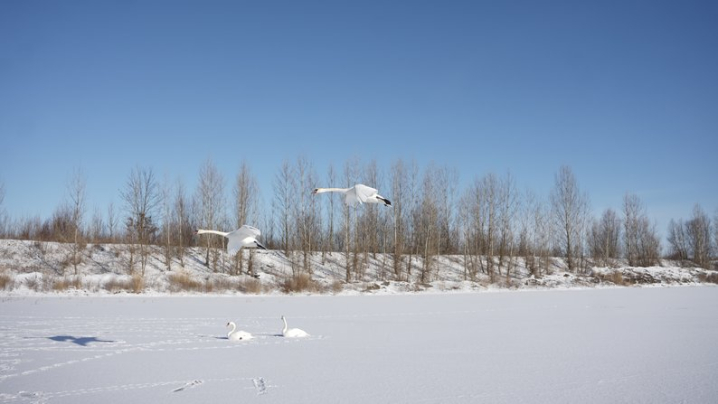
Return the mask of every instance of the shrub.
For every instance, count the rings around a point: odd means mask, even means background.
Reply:
[[[8,274],[3,272],[4,273],[0,273],[0,289],[6,290],[8,289],[12,289],[14,285],[14,281],[12,277]]]
[[[342,282],[338,280],[335,280],[331,285],[331,292],[335,294],[339,293],[343,291],[344,287]]]
[[[204,290],[202,283],[195,280],[186,272],[180,272],[178,273],[173,273],[168,276],[169,287],[170,291],[174,293],[184,291],[192,291],[196,292]],[[209,285],[209,282],[206,283]]]
[[[38,279],[38,277],[34,277],[32,278],[27,278],[25,281],[27,288],[33,291],[38,292],[41,288],[42,282],[42,278]]]
[[[263,286],[260,280],[256,279],[248,279],[240,282],[240,290],[245,293],[252,294],[260,294],[263,290]]]
[[[705,283],[711,283],[718,284],[718,272],[715,272],[711,271],[709,272],[703,272],[698,275],[700,282]]]
[[[612,282],[617,285],[624,285],[624,281],[622,272],[618,271],[614,271],[612,275]]]
[[[236,284],[230,279],[225,277],[210,277],[206,279],[204,287],[206,293],[217,292],[221,292],[229,290],[233,290],[236,288]]]
[[[70,277],[56,278],[49,278],[47,283],[50,290],[57,291],[65,291],[69,289],[74,289],[79,290],[83,288],[82,282],[79,276],[68,276]]]
[[[112,293],[126,292],[133,293],[140,293],[145,289],[144,280],[141,276],[137,274],[128,279],[121,279],[113,278],[103,284],[105,285],[101,286],[106,290]]]
[[[130,281],[131,291],[134,293],[142,293],[145,287],[144,279],[141,275],[137,274],[134,274],[131,279]]]
[[[281,286],[283,293],[287,294],[290,293],[295,293],[308,291],[309,292],[315,292],[320,290],[319,286],[311,279],[310,275],[306,274],[301,274],[288,278],[283,282]]]

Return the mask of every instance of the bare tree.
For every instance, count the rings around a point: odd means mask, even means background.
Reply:
[[[125,223],[131,244],[131,256],[129,266],[130,273],[134,272],[133,252],[135,244],[139,247],[141,271],[141,275],[144,276],[149,254],[150,244],[154,243],[157,231],[155,212],[160,202],[160,195],[157,182],[151,169],[136,168],[131,171],[124,190],[121,191],[121,197],[125,203],[126,217]]]
[[[487,249],[487,221],[488,215],[486,210],[485,181],[488,177],[481,179],[477,177],[469,187],[465,190],[461,199],[462,208],[468,224],[465,232],[466,244],[466,261],[465,265],[470,279],[475,280],[479,271],[488,273],[482,259],[482,254],[485,254]]]
[[[368,261],[369,252],[376,259],[376,254],[379,250],[379,210],[380,206],[372,204],[367,204],[358,212],[358,226],[362,235],[359,241],[359,250],[363,253],[365,266]],[[362,182],[376,188],[381,188],[378,169],[376,161],[370,161],[364,168]]]
[[[496,270],[494,260],[498,237],[499,215],[499,196],[500,186],[499,181],[495,174],[489,173],[475,184],[476,207],[476,211],[475,215],[478,220],[479,229],[478,242],[478,254],[483,255],[486,260],[485,266],[479,257],[479,266],[488,274],[490,283],[495,283]]]
[[[469,193],[465,192],[460,198],[458,202],[457,213],[457,230],[459,237],[459,242],[461,254],[463,258],[463,281],[475,280],[475,276],[474,267],[471,266],[473,254],[471,250],[472,228],[471,224],[472,220],[472,200]]]
[[[200,177],[196,195],[195,196],[199,211],[198,224],[204,228],[211,229],[219,228],[225,215],[224,179],[212,161],[208,159],[200,170]],[[225,241],[223,237],[212,234],[206,234],[205,266],[210,267],[210,262],[214,272],[218,271],[218,263],[220,254],[216,247],[222,248]],[[210,261],[210,252],[212,256]]]
[[[345,260],[346,265],[345,272],[345,280],[347,283],[351,281],[352,275],[356,276],[358,263],[358,254],[357,250],[359,233],[356,230],[356,209],[343,204],[344,211],[342,227],[343,225]],[[360,163],[358,158],[353,158],[346,161],[344,167],[344,179],[345,187],[352,187],[358,180]]]
[[[99,209],[96,205],[93,210],[93,214],[87,232],[93,244],[94,243],[99,243],[105,241],[105,226],[102,215]]]
[[[440,206],[439,201],[442,199],[441,192],[446,187],[440,183],[446,178],[441,176],[441,170],[432,165],[425,170],[422,182],[420,205],[417,206],[412,215],[416,237],[417,246],[421,252],[423,265],[420,272],[420,282],[424,283],[430,281],[434,270],[434,266],[435,256],[440,253],[440,237],[441,229]]]
[[[527,189],[522,197],[522,202],[517,213],[518,217],[518,227],[517,252],[519,256],[523,257],[525,265],[534,277],[536,274],[536,270],[535,249],[533,243],[533,234],[534,230],[532,223],[533,212],[537,201],[537,196],[531,191]]]
[[[668,226],[668,230],[667,241],[670,248],[669,257],[681,261],[689,260],[689,252],[688,237],[686,233],[686,226],[681,218],[677,222],[671,219]]]
[[[326,258],[325,254],[327,251],[331,253],[335,251],[335,219],[337,202],[336,204],[337,195],[334,193],[328,193],[326,198],[323,198],[328,205],[327,212],[328,220],[327,218],[328,234],[324,239],[325,241],[322,250],[322,262],[324,263]],[[336,177],[336,172],[332,164],[330,164],[327,173],[327,184],[335,184],[337,180]]]
[[[116,242],[115,238],[118,224],[117,212],[116,212],[114,207],[114,203],[111,202],[108,206],[107,213],[107,219],[108,237],[110,242],[114,243]]]
[[[300,250],[302,254],[302,270],[311,276],[312,272],[310,257],[313,250],[318,244],[316,239],[318,231],[318,219],[316,199],[312,197],[311,190],[316,186],[317,182],[316,175],[311,163],[305,157],[299,157],[296,162],[296,165],[293,171],[293,198],[294,202],[291,214],[295,223],[294,228],[296,232],[295,238]]]
[[[440,254],[451,254],[457,251],[456,246],[452,243],[458,238],[453,235],[454,230],[454,224],[455,216],[454,209],[456,205],[457,193],[459,178],[458,170],[443,166],[438,169],[437,176],[437,189],[439,197],[439,250]]]
[[[172,209],[174,231],[176,235],[176,255],[180,261],[180,265],[184,267],[185,248],[190,245],[193,233],[190,218],[190,204],[187,198],[184,185],[181,180],[177,180],[174,192],[174,201]]]
[[[71,214],[70,222],[72,236],[71,261],[74,270],[74,274],[78,275],[78,265],[80,262],[80,252],[84,247],[84,243],[82,231],[84,216],[86,212],[86,180],[84,175],[80,169],[75,169],[71,180],[68,185],[69,206]]]
[[[518,254],[524,258],[525,264],[532,276],[539,277],[547,270],[550,256],[550,242],[552,235],[549,217],[546,206],[545,201],[541,200],[532,190],[527,189],[524,193],[523,200],[518,209],[519,221]]]
[[[272,202],[273,210],[275,213],[278,221],[279,235],[279,244],[288,258],[294,246],[292,242],[293,224],[291,218],[291,213],[293,202],[293,186],[292,181],[293,173],[289,162],[285,160],[276,175],[273,183],[274,193],[274,198]],[[292,266],[292,270],[296,269]]]
[[[534,236],[533,243],[538,259],[538,264],[536,268],[535,276],[543,276],[542,271],[548,273],[550,266],[550,258],[553,247],[552,243],[554,239],[555,228],[552,224],[550,206],[544,201],[538,201],[533,209],[534,215]]]
[[[555,177],[554,187],[551,193],[552,216],[556,226],[560,230],[558,234],[561,246],[566,258],[569,271],[576,271],[579,265],[579,260],[583,255],[583,236],[588,214],[588,196],[580,191],[572,170],[567,166],[562,166]]]
[[[396,280],[401,280],[402,265],[405,248],[405,242],[407,235],[407,223],[405,203],[407,199],[407,189],[409,185],[408,176],[408,169],[405,163],[400,159],[394,163],[392,170],[391,183],[392,183],[393,227],[393,272]]]
[[[246,162],[242,162],[238,173],[235,180],[234,193],[234,201],[236,224],[237,229],[245,224],[256,225],[257,218],[258,198],[259,188],[256,179],[252,173],[250,168]],[[240,274],[243,269],[243,259],[244,251],[240,251],[235,257],[235,267]],[[250,250],[249,255],[249,271],[254,277],[253,255],[254,250]]]
[[[593,259],[598,263],[605,266],[612,265],[612,260],[620,257],[620,237],[621,223],[620,219],[615,211],[609,208],[605,210],[601,217],[600,221],[593,221],[589,234],[589,248]]]
[[[173,191],[172,186],[166,177],[160,189],[160,198],[161,203],[163,235],[162,236],[164,246],[163,250],[164,252],[166,270],[171,271],[172,257],[172,237],[173,230],[172,197]]]
[[[515,234],[515,218],[520,203],[514,180],[511,174],[507,173],[505,177],[500,183],[500,188],[498,194],[498,215],[500,228],[499,229],[499,273],[506,260],[506,282],[510,283],[510,274],[513,267],[514,259],[514,255],[516,248],[514,240]]]
[[[695,205],[693,211],[693,217],[686,224],[686,234],[691,255],[693,262],[697,265],[704,268],[710,268],[711,250],[711,223],[710,219],[700,205]]]
[[[655,225],[650,223],[644,205],[638,196],[633,194],[625,194],[624,199],[623,211],[624,215],[623,223],[624,225],[624,234],[623,232],[625,254],[630,266],[643,266],[645,267],[655,265],[659,262],[660,256],[660,241],[655,229]]]

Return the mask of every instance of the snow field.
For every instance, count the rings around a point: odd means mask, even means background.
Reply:
[[[252,402],[275,403],[369,403],[497,403],[718,402],[718,321],[718,288],[705,286],[674,288],[635,288],[559,291],[362,296],[268,296],[174,297],[170,296],[28,297],[6,299],[0,303],[0,403]],[[230,320],[257,338],[244,342],[227,341],[225,324]],[[306,339],[281,338],[281,314],[286,315],[290,326],[304,329],[312,335]]]

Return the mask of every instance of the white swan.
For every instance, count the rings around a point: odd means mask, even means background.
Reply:
[[[254,337],[248,332],[240,330],[236,331],[236,324],[231,321],[227,323],[227,327],[231,327],[231,330],[227,333],[227,338],[232,341],[240,341],[252,339]]]
[[[196,229],[196,234],[217,234],[228,238],[227,251],[230,255],[235,255],[242,247],[249,248],[256,248],[265,249],[267,248],[255,239],[260,236],[261,232],[256,228],[248,225],[244,225],[240,228],[231,232],[223,232],[215,230]]]
[[[353,187],[349,188],[315,188],[312,193],[316,195],[321,193],[334,192],[343,193],[345,196],[345,203],[349,206],[353,206],[357,204],[370,203],[382,203],[386,206],[391,206],[391,202],[378,194],[378,190],[362,184],[357,184]]]
[[[285,337],[293,338],[308,337],[309,335],[308,333],[303,330],[296,328],[294,328],[288,329],[287,322],[284,316],[281,316],[282,322],[283,320],[284,326],[282,331],[282,335]]]

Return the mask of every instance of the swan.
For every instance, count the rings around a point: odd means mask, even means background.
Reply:
[[[227,323],[227,327],[231,327],[231,330],[227,333],[227,338],[232,341],[240,341],[252,339],[254,337],[250,333],[242,330],[236,331],[236,324],[231,321]]]
[[[228,238],[227,251],[230,255],[235,255],[242,247],[249,248],[254,248],[265,249],[267,248],[255,239],[260,236],[261,232],[256,228],[248,225],[244,225],[240,228],[231,232],[223,232],[215,230],[211,230],[197,229],[195,233],[199,235],[202,234],[217,234]]]
[[[317,194],[331,192],[337,192],[345,195],[345,204],[349,206],[355,206],[358,202],[359,204],[368,203],[382,203],[386,206],[391,206],[391,202],[378,194],[378,190],[362,184],[357,184],[353,187],[349,188],[317,188],[313,190],[312,194],[316,195]]]
[[[287,322],[284,316],[281,316],[282,322],[283,320],[284,326],[282,331],[282,335],[285,337],[294,338],[304,337],[308,337],[309,335],[308,333],[303,330],[296,328],[294,328],[288,329]]]

